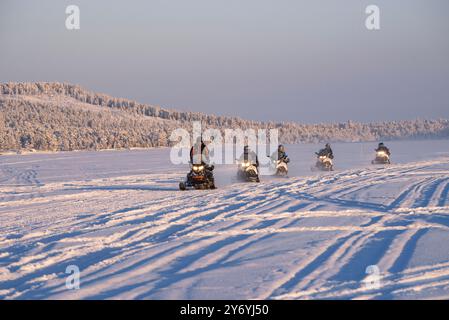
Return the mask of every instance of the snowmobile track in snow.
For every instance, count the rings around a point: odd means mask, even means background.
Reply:
[[[311,176],[263,181],[259,184],[234,184],[214,190],[177,192],[178,180],[186,173],[126,175],[84,180],[45,183],[39,180],[39,167],[18,173],[13,167],[5,166],[0,177],[0,298],[123,298],[146,299],[175,298],[243,298],[298,299],[323,298],[370,298],[449,297],[449,253],[445,244],[449,239],[449,162],[445,159],[387,166],[346,170]],[[81,269],[81,290],[71,291],[65,289],[65,268],[73,263]],[[372,289],[364,284],[368,265],[377,265],[381,273],[381,287]]]

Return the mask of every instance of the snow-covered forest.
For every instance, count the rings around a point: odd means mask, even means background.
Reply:
[[[315,142],[332,141],[348,142],[423,138],[436,138],[449,137],[449,119],[427,120],[419,119],[413,120],[370,123],[361,123],[350,121],[343,123],[302,124],[291,122],[276,123],[272,122],[260,122],[231,117],[211,115],[193,112],[183,112],[114,97],[89,91],[77,85],[58,83],[8,83],[0,85],[0,150],[18,150],[25,149],[48,150],[92,150],[120,148],[168,146],[170,142],[168,138],[173,130],[180,127],[190,130],[192,121],[201,121],[203,128],[239,128],[244,129],[255,128],[278,128],[281,142],[286,143]]]

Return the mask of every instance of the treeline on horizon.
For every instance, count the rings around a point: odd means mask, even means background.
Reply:
[[[285,144],[327,142],[352,142],[428,138],[449,138],[449,119],[429,120],[420,119],[371,123],[362,123],[350,121],[342,123],[304,124],[289,122],[260,122],[231,117],[210,115],[194,112],[183,112],[159,107],[88,91],[77,85],[61,83],[8,83],[0,85],[0,150],[16,150],[31,149],[49,151],[94,150],[141,147],[142,148],[170,146],[169,136],[175,128],[183,128],[191,131],[192,121],[200,121],[204,129],[209,128],[226,129],[278,129],[280,141]]]

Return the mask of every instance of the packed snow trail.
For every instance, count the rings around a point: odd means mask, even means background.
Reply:
[[[152,170],[142,170],[133,152],[129,152],[129,161],[134,165],[101,163],[109,153],[71,153],[1,159],[0,194],[0,299],[223,299],[336,299],[449,298],[449,158],[445,157],[388,166],[364,166],[327,173],[279,179],[265,179],[259,184],[236,183],[230,178],[216,190],[182,192],[177,190],[179,181],[186,173],[178,169],[170,174],[169,164],[155,170],[156,163],[162,162],[158,156],[150,157]],[[66,268],[74,264],[81,269],[81,289],[72,291],[66,288]],[[368,276],[365,269],[372,265],[377,266],[380,272],[379,287],[373,287],[365,282]],[[57,159],[67,159],[64,172],[59,169]],[[217,169],[217,175],[233,170]],[[90,172],[83,166],[83,162],[89,163]]]

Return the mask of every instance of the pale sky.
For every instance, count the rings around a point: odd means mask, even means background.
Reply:
[[[49,0],[0,0],[0,82],[17,81],[57,81],[79,84],[91,90],[175,109],[226,115],[236,115],[247,119],[280,121],[287,120],[309,123],[353,120],[368,121],[449,117],[449,0],[307,0],[157,0],[135,1]],[[81,12],[81,30],[70,31],[65,28],[65,7],[70,4],[78,5]],[[365,28],[365,7],[374,3],[380,7],[380,31],[370,31]]]

